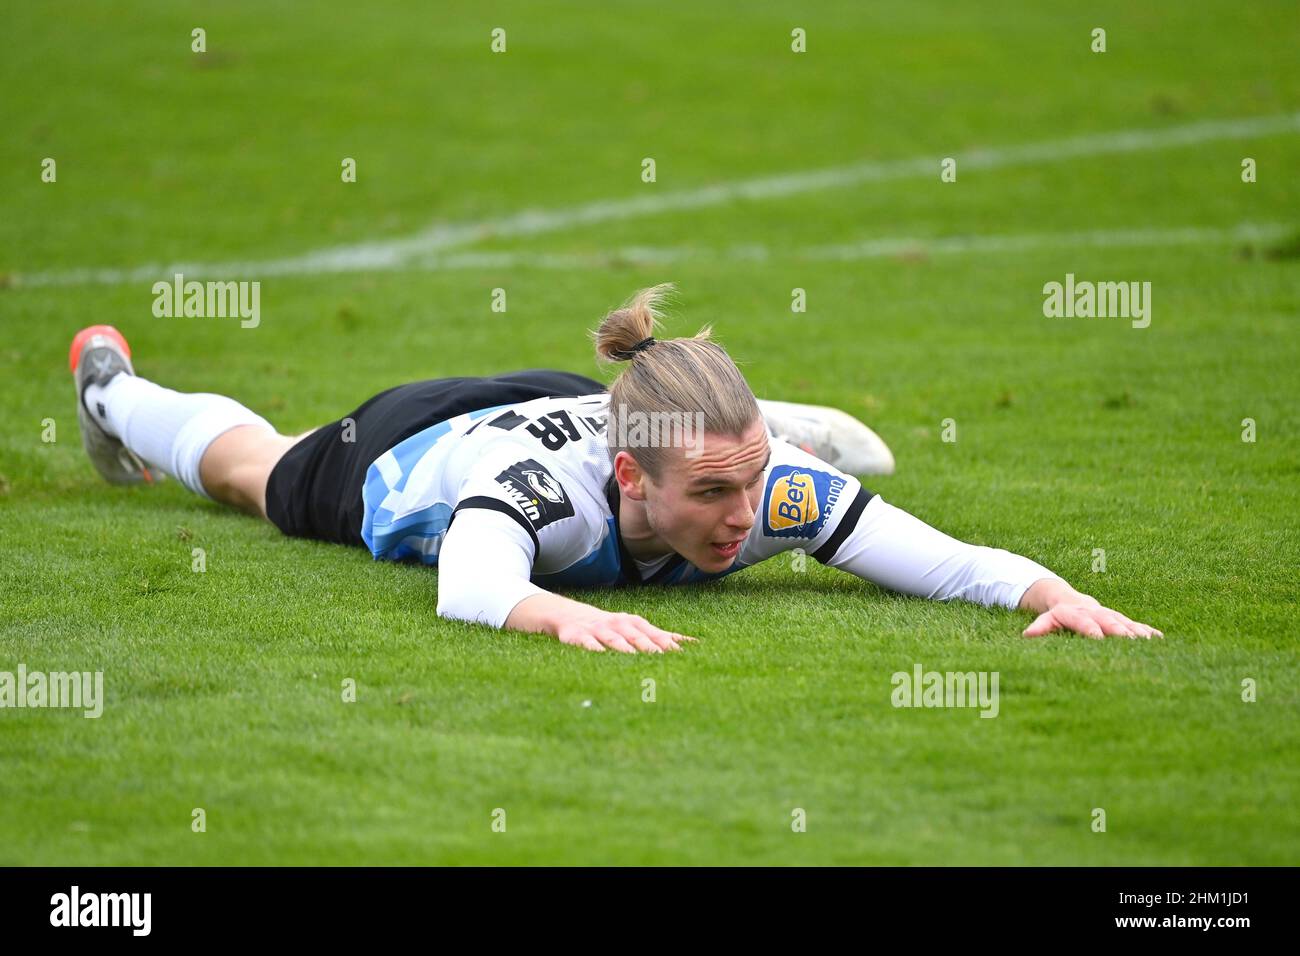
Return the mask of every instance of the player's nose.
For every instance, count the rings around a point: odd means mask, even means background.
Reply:
[[[731,511],[727,520],[728,525],[739,531],[747,531],[754,525],[755,513],[746,495],[741,495],[737,504]]]

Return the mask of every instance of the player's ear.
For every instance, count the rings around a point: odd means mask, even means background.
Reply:
[[[628,451],[620,451],[616,454],[613,464],[615,477],[622,495],[632,500],[645,501],[645,483],[649,478],[634,457]]]

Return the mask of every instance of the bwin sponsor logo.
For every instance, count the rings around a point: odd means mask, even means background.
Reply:
[[[524,470],[524,474],[530,486],[535,492],[553,503],[563,503],[564,497],[562,489],[549,474],[539,470]]]
[[[501,485],[509,498],[517,503],[531,521],[535,522],[540,519],[540,511],[537,506],[537,501],[519,489],[509,478],[501,480]]]

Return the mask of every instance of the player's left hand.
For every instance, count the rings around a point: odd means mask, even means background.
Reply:
[[[1143,623],[1134,621],[1116,611],[1105,607],[1090,596],[1079,593],[1062,580],[1045,579],[1035,583],[1025,594],[1021,604],[1022,608],[1042,611],[1023,633],[1024,637],[1038,637],[1057,630],[1066,630],[1100,640],[1106,636],[1124,636],[1136,638],[1164,637],[1162,632]]]
[[[1163,633],[1141,622],[1136,622],[1117,612],[1102,606],[1094,601],[1093,605],[1062,602],[1050,608],[1039,616],[1022,634],[1026,637],[1038,637],[1059,629],[1069,630],[1090,638],[1102,639],[1106,636],[1124,636],[1135,638],[1163,637]]]

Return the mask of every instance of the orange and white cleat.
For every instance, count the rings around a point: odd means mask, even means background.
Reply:
[[[165,478],[162,472],[150,466],[128,449],[120,439],[109,434],[84,403],[85,390],[92,384],[105,386],[113,376],[120,373],[134,375],[128,344],[119,331],[108,325],[93,325],[78,332],[70,345],[69,362],[76,386],[78,419],[83,446],[93,465],[108,482],[115,484],[155,483]],[[99,411],[101,419],[105,414],[102,407]]]

